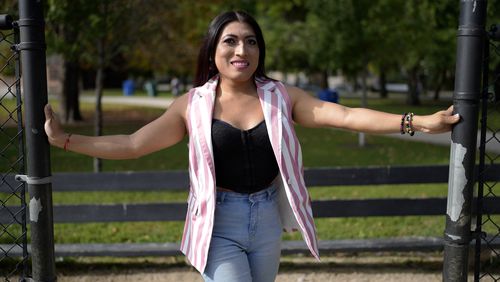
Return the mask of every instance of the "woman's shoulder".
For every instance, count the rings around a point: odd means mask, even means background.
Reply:
[[[275,84],[276,87],[283,89],[287,92],[287,94],[295,96],[298,95],[307,95],[307,92],[300,88],[286,83],[286,82],[268,77],[257,77],[256,80],[257,84],[262,85],[266,85],[269,83]]]
[[[286,91],[288,91],[289,90],[287,85],[283,81],[275,79],[268,77],[256,77],[255,80],[258,87],[262,87],[270,89],[269,88],[269,87],[273,89],[276,88],[283,89]]]
[[[186,113],[188,107],[189,97],[189,92],[188,92],[174,98],[172,102],[168,108],[169,111],[176,112],[182,116],[184,117]]]

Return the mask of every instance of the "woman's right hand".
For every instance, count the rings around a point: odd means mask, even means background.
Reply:
[[[52,109],[51,105],[49,104],[44,106],[45,120],[44,128],[50,143],[51,144],[58,147],[63,147],[67,135],[62,128],[61,124],[57,116]]]

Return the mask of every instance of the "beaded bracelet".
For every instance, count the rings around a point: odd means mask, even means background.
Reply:
[[[407,114],[408,113],[404,113],[402,116],[401,120],[400,129],[400,134],[403,135],[405,134],[404,124],[405,122],[405,118]]]
[[[72,136],[72,133],[69,133],[67,136],[67,137],[64,144],[64,151],[67,151],[70,141],[70,137]]]
[[[413,136],[415,132],[413,128],[413,123],[412,125],[413,119],[414,114],[410,112],[410,113],[407,114],[405,120],[406,118],[406,121],[405,132],[409,134],[411,136]]]
[[[413,136],[415,132],[413,126],[413,120],[414,114],[410,112],[403,114],[401,120],[400,128],[400,132],[403,136],[406,132],[407,133],[411,136]]]

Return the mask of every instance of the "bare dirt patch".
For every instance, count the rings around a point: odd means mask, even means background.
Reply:
[[[311,258],[298,256],[288,256],[283,258],[276,282],[299,282],[326,281],[387,282],[406,281],[413,282],[442,281],[441,272],[442,258],[441,254],[418,253],[409,255],[405,254],[381,254],[338,256],[324,257],[320,263]],[[192,281],[203,281],[199,274],[191,267],[186,264],[183,258],[128,259],[111,263],[91,262],[83,260],[74,261],[67,264],[63,263],[58,266],[58,282],[94,282],[163,281],[167,282]]]

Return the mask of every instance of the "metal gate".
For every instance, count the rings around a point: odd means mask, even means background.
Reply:
[[[494,56],[500,56],[500,25],[493,25],[490,29],[488,33],[485,46],[485,50],[483,76],[483,91],[481,99],[481,128],[480,153],[478,181],[476,229],[475,230],[476,237],[474,257],[475,261],[474,281],[500,281],[500,250],[495,248],[490,244],[494,240],[500,238],[500,218],[489,213],[489,211],[483,207],[483,202],[488,200],[489,198],[500,197],[500,184],[497,182],[485,182],[482,176],[488,172],[488,165],[500,164],[500,154],[488,150],[489,147],[496,145],[500,142],[500,128],[497,121],[495,125],[493,117],[497,119],[500,112],[500,63],[494,67],[494,71],[490,71],[489,63]],[[488,82],[490,77],[493,77],[492,82]]]
[[[7,182],[7,176],[15,174],[24,174],[25,170],[24,163],[24,151],[21,102],[19,53],[13,47],[18,41],[18,29],[13,29],[11,16],[0,15],[0,220],[0,244],[5,247],[0,247],[0,262],[2,266],[0,276],[6,281],[14,281],[10,279],[24,280],[28,275],[27,229],[26,224],[26,209],[25,184],[21,182],[17,183]],[[23,254],[21,258],[13,254],[15,252],[19,253],[20,248]]]

